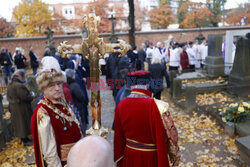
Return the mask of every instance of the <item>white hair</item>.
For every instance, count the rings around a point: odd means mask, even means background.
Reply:
[[[92,135],[94,136],[89,136],[82,139],[75,144],[71,149],[68,155],[67,160],[67,167],[113,167],[114,165],[112,150],[111,146],[108,142],[108,141],[99,136],[98,136]]]

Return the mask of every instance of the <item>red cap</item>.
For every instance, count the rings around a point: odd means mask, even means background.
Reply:
[[[137,71],[136,71],[128,73],[128,76],[141,76],[151,73],[148,71],[139,70]]]

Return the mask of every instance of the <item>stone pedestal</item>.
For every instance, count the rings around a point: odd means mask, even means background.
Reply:
[[[186,100],[185,103],[185,110],[188,114],[192,114],[192,111],[195,109],[196,105],[196,88],[194,87],[187,87],[185,93]]]
[[[241,160],[242,158],[248,167],[250,164],[250,136],[244,136],[246,137],[241,137],[236,139],[235,142],[238,147],[239,147],[240,151],[240,154]]]
[[[224,60],[222,56],[222,41],[223,35],[221,34],[209,34],[208,37],[208,55],[205,60],[206,66],[206,71],[209,77],[216,77],[224,75]]]
[[[173,85],[174,77],[175,79],[177,75],[175,71],[169,71],[170,87],[170,93],[172,97],[173,93]]]
[[[177,79],[174,79],[173,82],[173,97],[175,100],[179,100],[177,99],[181,98],[181,92],[182,94],[181,89],[181,80]]]
[[[235,58],[232,70],[230,76],[229,74],[228,89],[229,92],[238,96],[246,96],[250,95],[250,44],[248,38],[242,37],[237,41],[237,42]]]
[[[231,138],[233,138],[235,134],[235,130],[236,128],[234,123],[232,122],[226,122],[225,129],[224,127],[225,134],[226,134]]]

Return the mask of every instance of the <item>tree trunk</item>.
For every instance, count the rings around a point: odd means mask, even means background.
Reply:
[[[134,0],[128,0],[129,8],[129,15],[128,17],[130,29],[129,27],[129,42],[132,47],[132,50],[135,46],[135,35],[134,37],[135,33],[134,35],[135,29],[135,23],[134,8]]]

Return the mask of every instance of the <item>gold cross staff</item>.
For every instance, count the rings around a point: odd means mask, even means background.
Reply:
[[[73,45],[66,45],[67,41],[62,42],[58,47],[58,51],[62,57],[66,57],[67,54],[82,54],[84,59],[88,59],[90,63],[90,78],[91,76],[90,83],[91,85],[95,85],[96,89],[91,88],[91,94],[90,107],[92,111],[92,127],[88,130],[86,132],[87,135],[96,135],[103,136],[108,133],[108,130],[101,125],[101,107],[100,88],[96,86],[98,86],[100,76],[99,75],[100,72],[99,67],[99,59],[103,58],[105,53],[120,53],[119,57],[123,55],[129,50],[129,45],[122,40],[118,40],[118,43],[113,44],[109,43],[105,43],[103,39],[98,37],[99,35],[97,27],[100,23],[100,17],[95,15],[95,13],[89,13],[88,16],[85,16],[83,21],[88,31],[88,37],[82,39],[82,43]],[[120,49],[114,49],[118,47]]]

